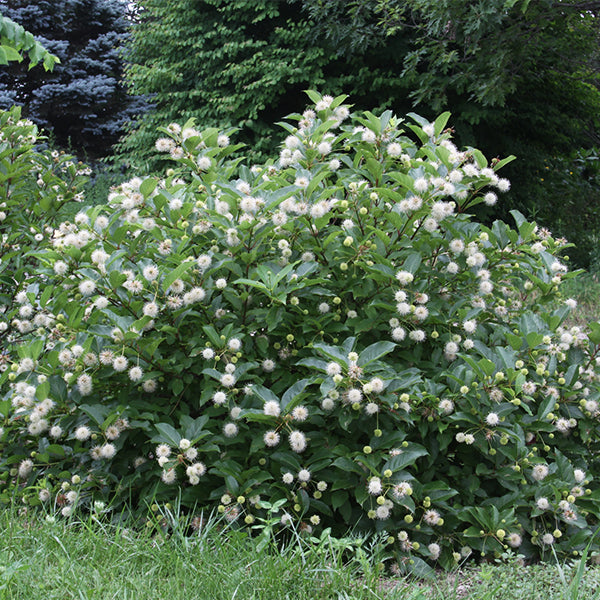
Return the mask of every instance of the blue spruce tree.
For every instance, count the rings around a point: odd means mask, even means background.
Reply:
[[[139,97],[129,96],[122,80],[123,63],[121,49],[128,34],[127,5],[119,0],[64,0],[60,2],[45,0],[0,0],[0,13],[25,27],[51,52],[59,57],[61,61],[50,74],[40,69],[29,71],[26,63],[14,63],[0,70],[0,108],[6,108],[15,104],[22,105],[24,114],[51,133],[58,145],[92,158],[105,157],[121,134],[124,124],[145,110],[145,102]]]

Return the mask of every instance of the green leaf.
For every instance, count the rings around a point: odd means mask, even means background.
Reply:
[[[387,341],[381,341],[370,345],[359,354],[359,359],[357,364],[362,367],[392,352],[396,347],[395,343]]]
[[[166,292],[176,279],[178,279],[186,272],[190,269],[196,266],[196,262],[192,260],[184,262],[171,271],[166,277],[165,275],[162,285],[162,289]]]
[[[165,442],[169,444],[174,447],[178,448],[181,439],[181,435],[177,431],[172,425],[165,423],[156,423],[154,426],[159,434],[159,438],[155,437],[152,441]]]

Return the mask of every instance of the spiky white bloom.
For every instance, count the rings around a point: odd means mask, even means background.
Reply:
[[[437,560],[439,557],[441,550],[439,544],[435,543],[430,543],[427,547],[430,553],[430,556],[432,560]]]
[[[239,430],[238,426],[234,423],[226,423],[223,428],[223,432],[226,437],[232,437],[236,436]]]
[[[141,380],[143,376],[143,371],[139,366],[135,366],[130,369],[128,373],[129,377],[132,382],[137,382]]]
[[[440,411],[444,413],[445,414],[449,414],[453,412],[454,408],[454,404],[451,400],[447,399],[441,399],[438,405]]]
[[[211,168],[212,162],[209,156],[202,156],[198,158],[197,163],[199,169],[205,171]]]
[[[228,342],[228,346],[231,351],[236,351],[236,352],[240,350],[242,345],[240,340],[237,338],[231,338]]]
[[[74,434],[76,439],[79,441],[84,441],[88,439],[91,435],[91,433],[90,429],[86,426],[81,426],[76,429]]]
[[[579,469],[574,469],[574,477],[577,483],[581,483],[585,480],[586,476],[586,474],[583,470]]]
[[[79,283],[79,289],[80,293],[84,296],[89,296],[94,293],[96,289],[96,285],[94,281],[90,280],[85,280]]]
[[[402,481],[395,485],[392,490],[393,493],[396,498],[401,498],[408,495],[412,495],[413,490],[410,484],[406,481]]]
[[[280,441],[280,437],[279,433],[273,430],[270,430],[265,433],[263,437],[264,442],[266,446],[271,447],[278,445]]]
[[[486,422],[489,426],[493,427],[498,425],[500,423],[500,419],[497,413],[493,412],[490,412],[486,417]]]
[[[143,274],[144,278],[148,281],[153,281],[157,279],[159,275],[159,271],[156,265],[151,264],[146,266],[143,270]]]
[[[391,331],[392,338],[394,341],[398,341],[399,342],[405,339],[406,335],[406,334],[405,330],[401,327],[396,327]]]
[[[292,483],[293,483],[294,479],[293,473],[287,472],[283,474],[282,479],[283,482],[288,485]]]
[[[218,391],[213,394],[212,399],[213,403],[216,405],[222,405],[226,403],[227,397],[225,393],[221,391]]]
[[[311,474],[309,470],[305,469],[302,469],[298,472],[297,476],[298,480],[302,482],[308,482],[311,478]]]
[[[150,393],[154,392],[157,388],[157,384],[156,380],[152,379],[148,379],[142,383],[142,388],[145,392]]]
[[[554,536],[550,533],[545,533],[541,538],[542,543],[545,545],[551,545],[553,544],[555,540]]]
[[[110,459],[114,457],[116,453],[116,447],[111,443],[107,443],[100,447],[100,454],[102,458],[106,459]]]
[[[301,431],[293,430],[289,435],[289,440],[290,446],[292,450],[298,453],[303,452],[306,448],[307,443],[305,435]]]
[[[264,414],[269,416],[278,417],[281,412],[280,403],[274,400],[271,400],[264,403],[263,410]]]
[[[220,381],[222,385],[229,388],[234,386],[236,382],[236,378],[231,374],[230,373],[226,373],[221,376]]]
[[[419,343],[419,342],[423,342],[425,340],[426,336],[425,332],[422,330],[416,329],[409,332],[409,338],[413,341]]]
[[[113,369],[118,372],[121,372],[126,370],[128,365],[128,361],[126,357],[122,355],[115,357],[112,362]]]
[[[409,272],[404,270],[401,270],[396,273],[396,278],[401,285],[407,285],[411,283],[414,279],[414,275],[413,274]]]
[[[92,390],[92,379],[90,375],[84,373],[78,377],[77,382],[77,388],[80,394],[84,396],[91,394]]]
[[[533,467],[532,472],[532,477],[537,481],[541,481],[546,478],[550,470],[546,464],[538,464]]]
[[[375,495],[379,496],[382,492],[383,488],[381,480],[379,477],[372,477],[368,483],[368,491],[371,495]]]

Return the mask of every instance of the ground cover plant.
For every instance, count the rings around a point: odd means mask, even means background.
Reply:
[[[80,511],[117,517],[125,508],[141,515],[175,500],[192,513],[212,506],[232,525],[269,538],[282,532],[344,535],[349,528],[380,533],[392,571],[425,573],[435,565],[451,568],[468,556],[498,556],[512,548],[528,559],[580,555],[599,523],[600,499],[593,475],[597,472],[600,323],[571,327],[563,324],[577,303],[562,294],[568,244],[513,212],[516,229],[498,221],[488,228],[471,219],[469,210],[481,202],[492,206],[511,185],[499,171],[511,158],[489,161],[476,149],[459,150],[451,140],[447,112],[431,123],[413,114],[405,121],[388,112],[352,114],[344,99],[309,93],[314,106],[283,124],[288,134],[276,159],[251,167],[232,157],[234,131],[196,130],[192,122],[166,126],[155,146],[176,161],[164,177],[134,178],[111,192],[106,204],[81,210],[72,220],[41,228],[37,245],[23,253],[31,266],[11,276],[11,294],[0,317],[6,368],[2,374],[1,499],[44,506],[68,517]],[[4,198],[3,236],[21,234],[20,217],[30,209]]]

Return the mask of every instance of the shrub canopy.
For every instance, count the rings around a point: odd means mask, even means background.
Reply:
[[[600,324],[592,323],[587,331],[564,324],[576,302],[561,297],[561,281],[571,276],[559,254],[566,245],[515,212],[516,230],[499,221],[487,228],[473,220],[468,211],[479,203],[492,205],[511,184],[497,173],[509,159],[489,161],[476,149],[459,150],[451,140],[447,112],[431,123],[414,114],[405,121],[388,112],[352,114],[344,99],[310,93],[314,107],[291,117],[279,158],[251,167],[228,157],[237,150],[227,131],[195,129],[193,122],[165,127],[155,146],[177,160],[165,178],[135,178],[111,192],[107,204],[81,211],[71,220],[42,230],[44,243],[28,252],[36,267],[21,273],[0,321],[11,367],[1,376],[3,425],[0,466],[4,501],[17,496],[28,505],[45,503],[66,515],[105,502],[115,515],[125,507],[143,514],[149,504],[178,500],[191,511],[214,506],[235,526],[250,527],[262,519],[277,518],[278,527],[344,533],[349,529],[387,531],[387,552],[399,569],[426,569],[436,562],[448,568],[471,553],[500,553],[513,547],[528,557],[582,551],[598,521],[600,493],[593,482],[597,470]],[[7,195],[4,204],[4,228],[18,228],[21,208]]]

